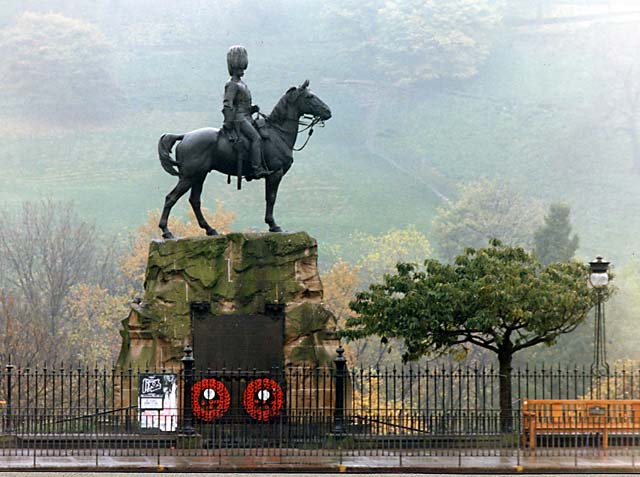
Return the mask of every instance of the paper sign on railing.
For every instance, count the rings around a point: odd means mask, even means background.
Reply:
[[[177,426],[177,414],[178,410],[177,401],[177,375],[168,373],[170,374],[139,374],[139,388],[138,403],[140,428],[149,430],[156,429],[166,432],[171,432],[176,430]]]

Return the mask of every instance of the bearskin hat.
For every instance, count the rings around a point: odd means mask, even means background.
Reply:
[[[232,75],[234,69],[246,69],[248,65],[248,54],[246,49],[242,46],[235,45],[229,48],[227,55],[227,63],[229,74]]]

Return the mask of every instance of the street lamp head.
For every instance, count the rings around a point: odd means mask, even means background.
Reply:
[[[608,271],[609,266],[611,262],[604,261],[602,256],[597,256],[595,260],[589,263],[591,272],[590,274],[589,281],[593,287],[598,288],[603,287],[607,285],[609,280]]]

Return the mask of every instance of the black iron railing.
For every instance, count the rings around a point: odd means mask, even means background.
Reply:
[[[348,368],[340,348],[333,367],[256,370],[201,369],[189,352],[178,369],[112,369],[47,367],[21,368],[9,364],[1,373],[0,400],[4,402],[0,424],[0,455],[28,453],[96,453],[100,455],[135,455],[153,452],[164,455],[208,455],[213,452],[258,454],[262,452],[314,455],[403,451],[419,455],[489,455],[493,452],[575,452],[586,447],[628,452],[640,444],[640,435],[633,405],[613,416],[595,405],[580,414],[555,411],[527,417],[523,402],[542,399],[634,400],[640,398],[640,370],[622,368],[597,376],[582,368],[528,368],[514,370],[511,379],[513,400],[508,430],[503,424],[505,413],[499,410],[499,375],[493,368],[463,367],[404,367],[373,369]]]

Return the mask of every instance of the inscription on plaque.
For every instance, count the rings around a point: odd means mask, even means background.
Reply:
[[[283,366],[284,316],[270,316],[258,314],[246,315],[219,315],[215,316],[205,311],[192,314],[193,343],[194,353],[199,367],[219,370],[223,368],[230,369],[258,369],[265,370]]]

